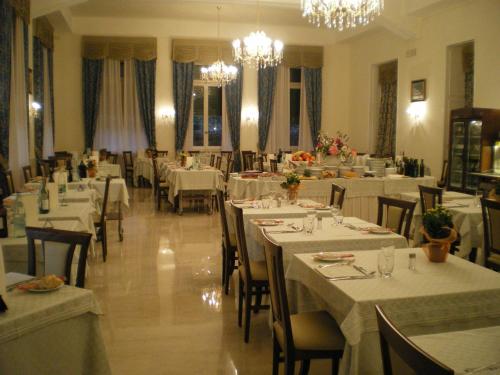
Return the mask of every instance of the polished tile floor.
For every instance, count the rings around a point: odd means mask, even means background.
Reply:
[[[220,220],[218,214],[208,215],[203,213],[187,212],[182,216],[165,211],[155,212],[150,189],[130,189],[131,202],[124,224],[125,236],[123,242],[119,242],[116,227],[110,224],[108,243],[108,258],[105,264],[98,257],[92,260],[87,287],[95,291],[104,313],[101,319],[103,333],[113,373],[118,375],[141,374],[155,375],[160,374],[226,374],[230,375],[271,374],[272,343],[267,310],[253,316],[250,343],[244,344],[242,329],[237,326],[237,310],[233,291],[227,297],[221,289],[221,239]],[[310,374],[328,374],[327,363],[317,363],[312,366]]]

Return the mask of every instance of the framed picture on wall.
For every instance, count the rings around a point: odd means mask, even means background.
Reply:
[[[426,82],[425,78],[420,80],[415,80],[411,82],[411,102],[424,101],[426,100]]]

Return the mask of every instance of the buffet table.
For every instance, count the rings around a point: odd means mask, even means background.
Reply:
[[[396,249],[394,271],[391,278],[387,279],[380,278],[333,281],[326,278],[316,270],[318,263],[313,260],[310,254],[294,255],[286,272],[287,284],[287,292],[292,311],[312,311],[324,308],[334,317],[346,339],[346,345],[341,365],[341,374],[360,375],[382,374],[381,356],[376,316],[374,306],[379,303],[397,327],[407,335],[418,335],[491,326],[497,326],[500,321],[500,275],[488,269],[483,268],[455,256],[449,256],[446,263],[430,263],[419,247],[415,249]],[[355,257],[355,264],[362,266],[369,271],[375,271],[377,267],[377,256],[380,251],[351,251]],[[416,253],[416,271],[408,270],[409,253]]]
[[[15,290],[7,293],[8,310],[0,315],[0,374],[51,374],[55,375],[72,374],[107,375],[111,373],[101,332],[99,320],[100,309],[92,291],[68,286],[64,286],[60,289],[51,293],[37,294]]]
[[[436,179],[431,176],[419,178],[411,178],[407,177],[397,178],[339,178],[316,180],[302,180],[298,198],[310,199],[323,204],[329,204],[332,183],[345,187],[346,191],[343,210],[345,216],[355,216],[374,223],[377,218],[377,196],[391,196],[398,197],[403,193],[418,191],[418,185],[431,186],[436,186]],[[280,193],[284,190],[280,186],[282,178],[273,179],[269,178],[244,178],[231,176],[228,183],[228,191],[232,199],[258,199],[263,196],[275,193]]]

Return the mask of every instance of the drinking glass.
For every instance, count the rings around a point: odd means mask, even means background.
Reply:
[[[332,217],[332,225],[335,226],[336,224],[336,217],[340,210],[340,209],[338,205],[332,205],[330,209]]]
[[[315,217],[316,217],[315,213],[308,213],[306,217],[304,217],[303,222],[303,223],[305,234],[310,235],[312,235],[314,231],[314,227]]]
[[[378,269],[380,277],[385,278],[390,278],[392,274],[394,267],[394,245],[389,247],[382,247],[382,248],[378,255]]]
[[[335,217],[336,225],[342,225],[344,218],[342,211],[342,210],[339,209]]]
[[[271,199],[267,198],[263,198],[261,202],[262,202],[262,208],[265,209],[269,209],[271,204]]]

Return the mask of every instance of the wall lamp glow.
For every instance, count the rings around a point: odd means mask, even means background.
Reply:
[[[419,101],[415,102],[411,102],[406,111],[413,121],[415,125],[420,125],[423,119],[424,119],[427,112],[427,105],[425,101]]]
[[[164,107],[159,110],[159,117],[163,120],[168,121],[170,121],[174,120],[175,116],[175,110],[171,107]]]
[[[259,115],[258,109],[255,107],[247,107],[242,109],[242,120],[248,125],[257,125],[258,121]]]
[[[30,109],[29,113],[32,118],[39,118],[40,114],[40,111],[42,107],[39,103],[34,101],[31,105],[31,109]]]

